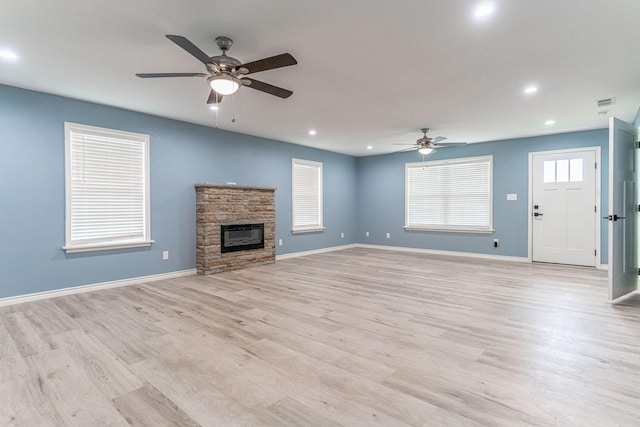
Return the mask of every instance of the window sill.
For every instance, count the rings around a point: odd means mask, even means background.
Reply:
[[[110,244],[92,244],[82,245],[68,246],[64,246],[63,249],[66,253],[75,253],[95,251],[121,249],[141,247],[146,247],[151,246],[155,241],[152,240],[148,241],[139,241],[127,243],[123,242]]]
[[[314,228],[294,229],[292,229],[292,233],[295,234],[306,233],[310,233],[321,232],[325,230],[325,227],[314,227]]]
[[[461,228],[431,227],[405,226],[403,226],[405,231],[413,231],[436,232],[444,232],[465,233],[488,234],[494,233],[495,229],[475,229],[471,228],[467,229]]]

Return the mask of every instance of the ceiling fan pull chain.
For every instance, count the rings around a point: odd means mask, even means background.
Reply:
[[[236,93],[232,94],[232,118],[231,122],[234,123],[235,123],[235,94]]]
[[[216,105],[218,108],[215,109],[216,124],[215,127],[218,128],[219,126],[218,119],[219,106],[219,102],[218,93],[214,91],[216,100]]]

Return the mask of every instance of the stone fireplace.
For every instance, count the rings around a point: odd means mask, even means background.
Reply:
[[[265,187],[254,187],[224,184],[196,184],[195,188],[196,194],[196,254],[197,272],[204,275],[275,262],[275,188]]]

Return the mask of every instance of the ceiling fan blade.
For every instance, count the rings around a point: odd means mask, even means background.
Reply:
[[[435,143],[437,143],[446,139],[448,138],[442,136],[438,136],[434,138],[433,138],[432,142]]]
[[[409,148],[402,149],[395,151],[391,152],[393,153],[400,153],[413,151],[417,151],[417,147],[411,147]]]
[[[175,35],[166,35],[167,38],[185,50],[206,65],[210,61],[210,57],[191,42],[184,37]]]
[[[396,145],[409,146],[417,146],[417,144],[415,143],[392,143],[392,145]]]
[[[248,71],[244,74],[248,74],[294,65],[298,63],[293,56],[288,53],[284,53],[279,55],[243,64],[235,68],[237,70],[243,68]]]
[[[213,90],[212,90],[207,101],[207,104],[217,104],[221,102],[223,97],[223,95],[218,94]]]
[[[209,74],[199,73],[140,73],[135,75],[141,78],[153,78],[174,77],[207,77]]]
[[[464,145],[469,144],[466,142],[441,142],[443,143],[438,143],[437,145],[442,147],[460,145]]]
[[[293,92],[289,90],[285,89],[272,85],[254,79],[248,78],[244,78],[240,80],[248,87],[282,98],[287,98],[293,94]]]

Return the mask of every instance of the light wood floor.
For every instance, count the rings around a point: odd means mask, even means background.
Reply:
[[[69,296],[0,308],[0,425],[40,426],[163,425],[196,426],[256,425],[361,426],[427,425],[431,426],[640,425],[640,297],[624,306],[612,306],[606,302],[606,272],[584,268],[495,262],[358,248],[277,262],[273,265],[210,276],[196,276]]]

